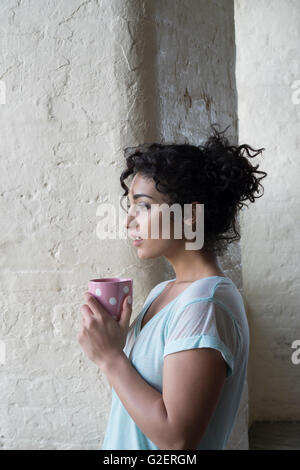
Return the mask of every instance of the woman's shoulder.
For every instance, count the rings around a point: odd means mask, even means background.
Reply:
[[[192,316],[195,311],[197,315],[202,311],[201,305],[203,307],[203,311],[207,312],[207,307],[212,312],[223,314],[225,311],[232,320],[240,324],[246,320],[246,314],[242,295],[234,282],[229,277],[213,276],[213,277],[202,279],[193,283],[177,300],[176,304],[174,306],[174,316],[177,313],[181,314],[182,311],[188,310]]]
[[[233,292],[237,288],[233,282],[230,278],[226,277],[218,276],[211,276],[209,277],[200,279],[195,281],[183,292],[182,296],[179,297],[180,301],[184,303],[190,300],[198,299],[199,300],[211,300],[222,296],[223,293]]]

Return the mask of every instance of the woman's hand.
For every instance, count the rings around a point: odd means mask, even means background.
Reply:
[[[106,368],[122,355],[126,342],[127,335],[129,328],[129,323],[132,310],[131,304],[128,303],[128,295],[124,299],[120,319],[119,321],[114,320],[110,314],[106,310],[89,292],[84,293],[86,303],[81,308],[82,314],[82,326],[77,339],[82,348],[89,359],[97,364],[104,372]]]

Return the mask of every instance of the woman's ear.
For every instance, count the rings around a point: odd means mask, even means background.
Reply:
[[[191,225],[195,223],[196,221],[196,205],[201,203],[197,202],[199,201],[193,201],[193,202],[189,204],[192,204],[192,217],[187,218],[183,219],[188,223],[186,224]]]
[[[189,208],[187,217],[184,213],[183,220],[183,224],[182,226],[184,231],[184,225],[192,226],[192,231],[195,232],[196,218],[196,207],[197,203],[201,204],[197,201],[192,201],[194,202],[190,203],[192,205],[192,209]],[[191,213],[191,217],[190,215]]]

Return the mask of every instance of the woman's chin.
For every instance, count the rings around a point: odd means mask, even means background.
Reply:
[[[138,257],[141,259],[148,259],[150,257],[151,259],[151,253],[147,252],[143,246],[137,246],[136,248]]]
[[[146,253],[148,252],[146,251],[141,247],[137,247],[137,254],[140,259],[148,259],[152,257],[150,256],[148,256],[150,255]]]
[[[153,251],[149,250],[147,251],[144,247],[140,246],[142,247],[137,247],[137,254],[139,258],[143,260],[150,259],[154,259],[159,257],[162,256],[162,253],[160,253]]]

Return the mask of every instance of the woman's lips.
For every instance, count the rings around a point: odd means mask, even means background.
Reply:
[[[135,246],[139,246],[143,241],[143,239],[139,240],[133,240],[134,247]]]

